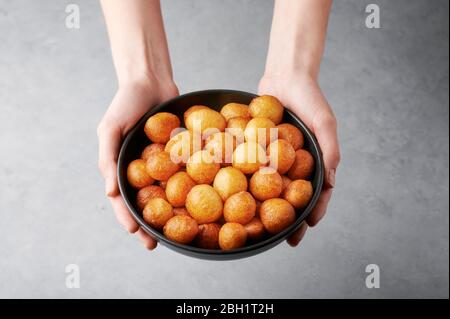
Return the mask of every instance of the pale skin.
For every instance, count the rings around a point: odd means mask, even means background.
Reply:
[[[159,0],[101,0],[111,45],[112,54],[118,80],[118,89],[97,130],[99,141],[99,168],[105,180],[105,192],[111,203],[118,220],[128,232],[136,234],[147,249],[153,250],[157,245],[155,240],[141,229],[131,216],[119,192],[117,181],[117,160],[121,139],[150,108],[179,94],[174,82]],[[332,110],[320,89],[317,81],[324,45],[331,0],[276,0],[275,4],[265,71],[259,83],[258,93],[274,95],[287,107],[300,117],[315,134],[323,152],[325,168],[325,185],[317,205],[306,222],[286,241],[292,246],[297,246],[309,227],[315,226],[325,214],[335,183],[335,174],[340,158],[336,120]]]

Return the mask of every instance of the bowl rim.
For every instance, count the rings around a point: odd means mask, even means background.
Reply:
[[[317,154],[319,165],[315,165],[318,170],[318,180],[317,189],[314,193],[307,207],[304,208],[293,224],[282,231],[263,240],[240,248],[230,250],[210,249],[206,249],[178,243],[169,239],[146,223],[134,206],[130,199],[125,195],[125,181],[122,177],[120,170],[124,163],[124,153],[134,134],[144,121],[165,107],[169,104],[173,104],[180,100],[193,95],[204,94],[225,93],[223,92],[245,95],[254,98],[259,95],[243,91],[227,89],[209,89],[186,93],[164,102],[152,108],[144,114],[134,126],[126,134],[121,145],[117,165],[117,176],[120,193],[129,211],[137,223],[148,233],[155,237],[155,240],[159,241],[169,246],[174,246],[178,250],[191,252],[197,255],[212,256],[241,255],[255,250],[256,251],[265,247],[273,247],[297,230],[309,215],[316,204],[323,188],[324,174],[324,169],[323,156],[320,147],[316,138],[304,122],[286,107],[284,111],[288,113],[303,129],[302,133],[307,135],[308,140]]]

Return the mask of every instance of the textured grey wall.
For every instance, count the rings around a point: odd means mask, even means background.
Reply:
[[[357,297],[378,298],[401,297],[449,297],[449,291],[449,135],[448,1],[371,1],[348,0],[336,1],[333,7],[321,77],[322,86],[338,117],[343,159],[338,175],[338,185],[327,216],[316,228],[309,230],[300,247],[293,249],[283,244],[261,255],[240,261],[208,262],[182,256],[162,247],[150,253],[118,225],[103,192],[103,183],[97,171],[96,125],[114,93],[116,86],[103,19],[97,1],[74,0],[81,8],[81,29],[68,31],[64,25],[66,1],[0,0],[0,175],[0,297],[283,297]],[[176,80],[182,92],[208,88],[231,88],[254,91],[263,70],[271,19],[272,1],[165,0],[163,6]],[[381,6],[381,30],[370,30],[364,27],[365,7],[370,1]],[[381,267],[381,288],[368,290],[365,286],[365,265],[375,263]],[[71,263],[79,264],[81,272],[81,289],[65,288],[65,266]]]

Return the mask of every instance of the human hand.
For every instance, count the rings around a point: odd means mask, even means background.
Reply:
[[[315,135],[322,150],[325,169],[325,178],[322,192],[315,207],[307,219],[295,233],[288,238],[287,242],[292,246],[296,246],[300,242],[307,230],[308,226],[315,226],[322,218],[325,214],[335,185],[335,173],[340,160],[340,155],[337,131],[337,122],[332,110],[321,91],[317,81],[312,77],[298,73],[275,75],[265,75],[260,82],[258,91],[260,95],[266,94],[275,96],[289,109],[295,113],[312,131]]]
[[[174,83],[160,83],[156,81],[149,81],[145,80],[123,85],[119,88],[112,101],[108,109],[100,122],[97,129],[97,133],[99,142],[99,161],[98,163],[100,171],[105,180],[105,192],[110,201],[118,221],[129,233],[136,233],[146,248],[151,250],[155,248],[157,244],[155,240],[139,227],[129,212],[119,191],[117,179],[117,160],[120,146],[122,139],[125,135],[150,108],[178,95],[178,90]]]

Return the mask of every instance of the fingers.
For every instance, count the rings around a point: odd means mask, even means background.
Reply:
[[[147,233],[141,228],[139,228],[139,229],[136,233],[136,234],[145,247],[149,250],[152,250],[156,248],[157,244],[156,240],[154,239]]]
[[[121,138],[121,134],[119,129],[111,125],[105,124],[101,123],[99,126],[98,130],[99,147],[99,168],[101,173],[105,179],[105,192],[107,196],[115,196],[119,194],[119,191],[117,181],[117,162],[116,164]]]
[[[308,225],[311,227],[315,226],[322,219],[326,212],[328,204],[330,200],[332,193],[332,188],[327,188],[322,191],[321,195],[320,195],[316,205],[310,215],[308,216],[307,221]]]
[[[152,250],[156,248],[157,242],[148,234],[142,229],[138,225],[129,212],[121,196],[110,197],[110,200],[117,219],[120,224],[130,233],[135,233],[140,240],[148,250]]]
[[[117,196],[110,197],[110,201],[111,203],[117,219],[120,224],[130,233],[134,233],[138,231],[139,230],[139,226],[138,225],[131,215],[126,206],[121,196],[117,194]]]
[[[306,222],[303,222],[297,231],[292,234],[287,240],[287,242],[290,246],[294,247],[298,245],[299,243],[303,238],[308,228],[308,226]]]
[[[331,188],[335,186],[335,175],[337,167],[340,161],[340,153],[337,132],[337,125],[335,117],[331,112],[325,111],[320,114],[315,120],[314,124],[314,132],[322,151],[325,169],[325,188]]]

